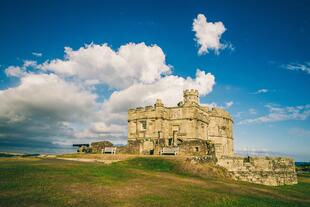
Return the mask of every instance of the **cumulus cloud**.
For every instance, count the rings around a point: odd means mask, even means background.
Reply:
[[[70,123],[81,123],[86,121],[92,119],[94,109],[96,106],[96,95],[92,94],[84,89],[63,80],[56,75],[52,74],[27,74],[21,78],[20,84],[16,87],[0,91],[0,138],[9,138],[18,139],[23,138],[27,141],[32,139],[49,140],[59,136],[70,136],[74,126]]]
[[[152,83],[158,80],[163,76],[171,73],[171,66],[167,65],[165,61],[165,55],[160,47],[156,45],[147,46],[143,43],[136,44],[134,43],[129,43],[122,46],[116,51],[115,51],[106,44],[99,45],[95,44],[86,45],[74,51],[69,47],[65,47],[65,56],[64,60],[58,59],[47,61],[37,67],[43,70],[54,72],[57,74],[68,77],[76,77],[91,84],[105,84],[114,89],[124,89],[135,83]]]
[[[154,83],[150,84],[139,83],[131,85],[131,86],[123,90],[119,91],[115,91],[111,96],[109,100],[112,109],[118,110],[122,110],[127,109],[128,106],[133,107],[141,105],[145,105],[154,104],[156,99],[158,98],[162,99],[167,106],[171,106],[176,105],[179,101],[183,99],[183,90],[185,89],[194,88],[199,90],[200,95],[204,96],[211,92],[213,87],[215,83],[215,77],[211,74],[197,69],[196,74],[195,80],[190,77],[185,78],[177,76],[172,75],[163,77],[158,81]],[[136,94],[139,94],[140,98],[137,98]]]
[[[38,62],[30,60],[26,60],[24,61],[22,66],[10,66],[5,69],[5,72],[7,76],[12,77],[19,77],[19,78],[27,74],[27,69],[30,67],[36,67]]]
[[[22,68],[18,66],[9,66],[9,67],[5,69],[5,72],[7,76],[12,77],[19,77],[23,76],[24,72]]]
[[[281,66],[281,67],[286,69],[288,70],[295,71],[299,71],[304,72],[308,74],[310,74],[310,62],[307,62],[303,64],[297,63],[292,63],[284,65]]]
[[[23,66],[11,66],[7,71],[7,76],[14,75],[13,67],[17,67],[21,70],[15,70],[16,76],[20,78],[20,83],[17,87],[0,90],[0,100],[6,100],[0,103],[0,137],[9,137],[19,139],[26,136],[32,139],[39,139],[43,138],[59,144],[73,143],[72,139],[77,139],[84,142],[106,139],[117,143],[126,142],[127,136],[127,112],[128,108],[154,104],[157,98],[161,98],[167,106],[175,105],[182,100],[182,93],[183,89],[196,88],[203,97],[211,92],[215,83],[215,76],[198,68],[194,77],[182,77],[172,74],[171,66],[166,63],[166,56],[160,47],[156,45],[151,45],[128,43],[115,50],[105,44],[100,45],[94,44],[86,45],[76,50],[66,47],[64,58],[47,60],[42,65],[34,61],[24,61]],[[105,89],[102,95],[100,90],[95,90],[103,84]],[[228,102],[227,106],[233,104]],[[19,71],[23,75],[18,75]]]
[[[107,126],[110,126],[113,133],[123,134],[123,138],[127,129],[127,112],[128,108],[134,108],[140,106],[153,105],[158,97],[160,98],[166,106],[174,106],[183,99],[183,90],[191,88],[194,88],[199,90],[201,96],[207,95],[211,92],[215,82],[215,77],[211,74],[197,69],[195,78],[187,77],[187,78],[171,75],[163,77],[156,82],[147,84],[148,83],[136,83],[125,89],[114,91],[109,98],[105,100],[100,111],[99,110],[100,117],[105,117],[101,123],[97,123],[97,126],[101,124],[106,131],[108,131]],[[92,129],[88,129],[81,134],[91,136],[96,136],[96,134],[105,134],[104,132],[96,131]],[[80,132],[78,136],[81,136]]]
[[[308,118],[310,114],[310,104],[297,106],[287,107],[282,107],[275,105],[268,104],[266,106],[269,112],[267,115],[262,116],[250,119],[246,119],[239,122],[238,124],[247,124],[262,123],[275,122],[291,120],[304,120]]]
[[[215,54],[219,54],[219,51],[226,48],[231,49],[233,50],[234,48],[231,43],[226,44],[222,44],[220,41],[222,34],[227,30],[222,22],[208,22],[206,16],[202,14],[198,14],[196,19],[195,17],[193,23],[193,27],[192,29],[195,33],[195,39],[197,43],[199,46],[198,54],[201,55],[206,54],[204,53],[209,53],[209,50],[214,50]]]

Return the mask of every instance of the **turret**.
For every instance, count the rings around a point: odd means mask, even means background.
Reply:
[[[192,89],[188,90],[190,89],[185,90],[183,91],[184,101],[185,105],[187,103],[195,103],[199,104],[200,100],[199,102],[199,94],[198,90]]]
[[[164,105],[161,100],[162,99],[157,99],[155,105],[153,105],[157,108],[158,107],[164,107]]]

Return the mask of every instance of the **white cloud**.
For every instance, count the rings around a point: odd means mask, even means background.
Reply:
[[[127,88],[122,90],[114,91],[109,98],[105,100],[98,115],[105,118],[97,125],[104,126],[105,131],[111,130],[111,134],[117,133],[125,138],[127,127],[127,110],[130,108],[135,108],[141,106],[151,105],[155,104],[156,99],[160,98],[166,106],[175,106],[178,102],[183,100],[183,90],[191,88],[194,88],[199,90],[201,96],[204,96],[210,93],[215,83],[215,77],[211,74],[197,69],[195,79],[189,77],[185,78],[177,76],[171,75],[163,77],[156,82],[148,84],[146,83],[136,83]],[[87,129],[81,133],[78,133],[78,137],[86,134],[90,137],[94,137],[99,134],[107,134],[103,131],[93,129]]]
[[[40,110],[44,113],[50,113],[50,116],[53,116],[62,121],[72,121],[76,119],[84,119],[95,105],[96,95],[90,93],[82,88],[80,88],[73,84],[67,82],[61,79],[57,76],[53,74],[29,74],[21,78],[21,83],[16,87],[0,91],[0,99],[2,100],[0,104],[0,117],[5,117],[12,122],[26,119],[28,115],[32,115],[34,111]]]
[[[258,114],[257,110],[253,108],[250,108],[246,111],[240,111],[233,115],[233,117],[240,119],[243,119],[241,118],[249,115],[252,116]]]
[[[24,60],[22,66],[10,66],[7,68],[5,70],[6,75],[10,77],[21,77],[27,74],[27,69],[30,67],[35,67],[37,66],[37,62],[36,61],[28,60]]]
[[[24,68],[32,67],[36,67],[37,66],[37,62],[32,60],[24,60],[23,67]]]
[[[270,91],[268,89],[262,88],[264,89],[260,89],[253,93],[256,94],[262,94],[267,93]]]
[[[238,124],[245,124],[260,123],[275,122],[291,120],[303,120],[307,119],[310,115],[310,104],[298,106],[288,107],[282,107],[273,105],[268,105],[264,106],[268,108],[269,113],[266,115],[251,119],[246,119],[239,122]]]
[[[89,83],[96,83],[94,84],[102,83],[107,85],[112,88],[119,89],[124,89],[135,83],[152,83],[158,80],[163,76],[171,73],[171,67],[165,63],[165,55],[160,47],[156,45],[147,46],[143,43],[136,44],[134,43],[128,43],[128,44],[121,46],[116,52],[106,44],[98,45],[94,44],[86,45],[75,51],[68,47],[65,48],[65,60],[57,59],[46,62],[38,67],[43,70],[51,71],[64,76],[71,76],[76,77]]]
[[[110,98],[105,104],[108,104],[110,109],[114,111],[126,111],[130,107],[134,107],[148,105],[153,105],[158,97],[159,98],[162,99],[164,104],[168,106],[172,106],[176,104],[183,99],[183,90],[186,89],[193,88],[198,89],[201,96],[206,95],[211,92],[213,87],[215,83],[215,77],[211,74],[197,69],[196,74],[195,80],[190,77],[185,78],[177,76],[170,75],[162,78],[158,81],[154,83],[150,84],[139,83],[131,85],[131,86],[125,89],[120,91],[116,91],[112,94]],[[136,95],[139,94],[139,97]]]
[[[297,63],[292,63],[285,65],[280,66],[288,70],[296,71],[300,71],[305,72],[305,73],[310,74],[310,62],[307,62],[303,64]]]
[[[32,56],[33,55],[37,57],[40,57],[44,54],[37,52],[32,52]]]
[[[233,101],[230,101],[225,103],[225,107],[226,109],[230,108],[233,104]]]
[[[82,123],[93,119],[96,106],[96,95],[72,83],[68,83],[57,76],[53,74],[27,74],[21,78],[21,82],[17,87],[4,90],[0,90],[0,138],[12,137],[16,139],[21,138],[28,140],[40,138],[40,140],[50,140],[60,136],[71,136],[75,124]]]
[[[22,68],[18,66],[9,66],[9,67],[5,69],[5,72],[7,76],[12,77],[19,77],[23,76],[24,72]]]
[[[216,54],[219,54],[219,51],[226,48],[233,50],[234,50],[234,48],[231,43],[226,44],[222,44],[220,41],[222,34],[227,30],[222,22],[207,22],[207,20],[206,16],[202,14],[198,14],[196,19],[194,19],[193,24],[193,30],[195,33],[195,39],[200,47],[198,53],[200,55],[202,55],[206,53],[209,53],[209,50],[214,50]]]
[[[34,61],[25,61],[19,68],[22,73],[19,77],[21,82],[17,87],[4,90],[0,90],[0,99],[5,101],[0,104],[0,137],[20,137],[24,135],[33,139],[41,136],[55,143],[70,143],[68,137],[76,138],[84,142],[106,139],[116,142],[126,142],[127,134],[127,112],[128,108],[155,104],[156,98],[161,98],[167,106],[175,105],[183,99],[182,94],[184,89],[194,88],[199,90],[202,97],[211,92],[215,83],[215,77],[211,74],[198,69],[194,78],[177,76],[172,74],[171,67],[165,61],[165,55],[160,47],[154,45],[148,46],[143,43],[136,44],[131,43],[121,46],[116,52],[106,44],[100,45],[93,44],[87,45],[76,50],[66,47],[64,59],[53,59],[39,65]],[[102,94],[95,89],[104,83],[106,89]],[[40,70],[34,72],[33,67]],[[232,102],[226,105],[231,106]]]

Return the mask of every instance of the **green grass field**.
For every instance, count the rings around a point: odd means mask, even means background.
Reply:
[[[310,206],[310,176],[299,176],[299,185],[272,187],[233,181],[217,178],[203,178],[180,172],[173,161],[156,158],[136,158],[107,165],[99,163],[84,163],[52,159],[26,158],[0,158],[0,206],[124,206],[221,206],[255,206],[259,207],[268,206]]]

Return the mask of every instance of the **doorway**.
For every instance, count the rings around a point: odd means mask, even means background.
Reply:
[[[168,144],[170,147],[173,143],[173,138],[169,138],[168,140]]]

